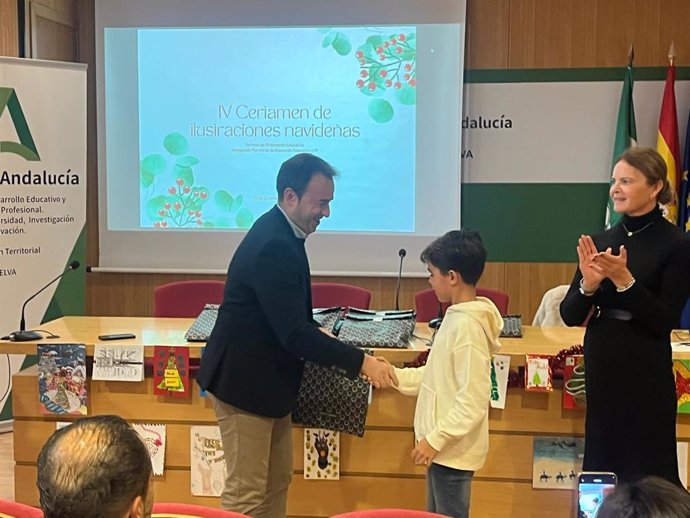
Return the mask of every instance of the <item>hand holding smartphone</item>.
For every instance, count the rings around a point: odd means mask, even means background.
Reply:
[[[593,518],[598,510],[604,498],[614,490],[617,482],[617,476],[612,472],[583,472],[578,474],[578,485],[577,514],[578,518]]]

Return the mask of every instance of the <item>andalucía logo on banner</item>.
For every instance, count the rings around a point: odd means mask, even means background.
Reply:
[[[63,271],[73,259],[85,263],[86,182],[86,65],[0,57],[0,292],[3,301],[0,316],[0,338],[18,329],[22,303]],[[83,314],[85,277],[82,269],[67,275],[34,298],[26,307],[26,329],[39,329],[42,322],[62,316]],[[9,417],[5,398],[0,398],[0,421]],[[21,357],[12,357],[10,370],[15,373],[21,363]],[[7,392],[0,382],[0,396]]]
[[[14,89],[0,87],[0,119],[7,108],[14,124],[14,128],[19,138],[19,142],[7,141],[0,141],[0,153],[5,152],[14,153],[20,155],[28,161],[38,161],[40,158],[19,100]]]

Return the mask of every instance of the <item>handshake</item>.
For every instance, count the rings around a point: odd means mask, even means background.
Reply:
[[[395,374],[393,366],[383,357],[375,357],[365,353],[360,373],[360,377],[372,385],[376,388],[385,388],[398,385],[398,380]]]

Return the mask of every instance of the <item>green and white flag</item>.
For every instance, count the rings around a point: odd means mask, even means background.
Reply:
[[[618,114],[614,145],[612,159],[612,171],[621,154],[628,148],[637,144],[637,136],[634,107],[633,98],[633,75],[632,62],[627,67],[622,90]],[[621,215],[613,211],[613,202],[609,196],[607,203],[605,223],[605,228],[609,228],[620,221]]]

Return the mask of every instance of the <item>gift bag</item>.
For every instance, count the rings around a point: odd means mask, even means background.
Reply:
[[[219,305],[217,304],[206,304],[204,308],[190,328],[185,334],[185,339],[190,342],[203,342],[207,341],[214,327],[217,318]]]
[[[361,379],[352,380],[341,375],[330,369],[307,361],[305,366],[301,384],[297,398],[296,405],[292,413],[292,422],[313,428],[322,428],[363,437],[368,407],[368,401],[370,385]]]
[[[371,311],[349,308],[346,314],[335,322],[332,332],[342,341],[361,348],[408,348],[416,323],[414,310],[394,311]]]
[[[313,320],[318,323],[320,327],[332,330],[334,324],[347,308],[336,306],[337,307],[323,308],[317,308],[313,309]]]

